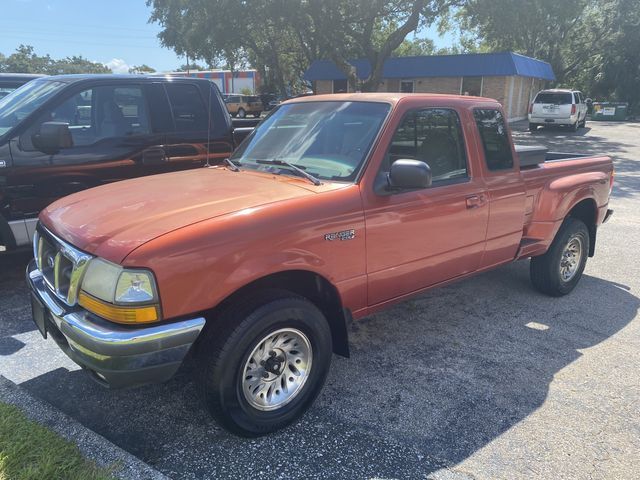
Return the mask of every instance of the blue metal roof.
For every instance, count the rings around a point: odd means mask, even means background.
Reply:
[[[510,52],[495,53],[402,57],[391,57],[384,62],[383,78],[457,77],[464,76],[510,76],[514,75],[538,78],[546,80],[556,80],[550,63]],[[344,74],[331,60],[315,60],[304,74],[304,79],[309,81],[320,80],[334,80],[347,79]],[[358,77],[364,80],[370,75],[371,67],[367,59],[359,59],[350,62],[356,69]]]

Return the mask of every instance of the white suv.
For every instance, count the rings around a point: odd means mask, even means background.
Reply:
[[[587,108],[582,92],[565,89],[551,89],[549,90],[543,90],[538,93],[529,108],[528,118],[530,131],[536,131],[539,126],[552,125],[569,127],[574,131],[586,125]]]

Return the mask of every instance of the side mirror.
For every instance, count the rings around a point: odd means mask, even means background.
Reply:
[[[430,168],[426,163],[418,160],[408,159],[399,159],[392,164],[387,177],[388,187],[393,190],[417,189],[429,187],[432,181],[432,176]]]
[[[234,144],[237,148],[240,144],[254,129],[254,127],[236,127],[233,131],[233,138]]]
[[[39,131],[32,136],[32,144],[41,152],[51,155],[58,153],[61,149],[73,147],[73,138],[72,138],[68,123],[60,122],[45,122],[40,127]]]

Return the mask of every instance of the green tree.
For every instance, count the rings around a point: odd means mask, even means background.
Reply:
[[[128,72],[131,74],[142,74],[155,73],[156,71],[155,69],[145,64],[141,64],[143,65],[134,66],[130,68],[129,68]]]
[[[583,0],[468,0],[455,16],[468,41],[480,49],[493,51],[510,50],[547,61],[551,64],[557,78],[556,85],[580,89],[588,95],[604,99],[627,101],[640,106],[640,11],[637,0],[601,0],[594,2]]]
[[[473,32],[485,50],[496,51],[509,50],[546,61],[551,64],[560,83],[571,77],[593,53],[594,44],[597,44],[608,34],[610,17],[603,14],[604,1],[592,2],[585,0],[468,0],[458,12],[457,17],[462,32]]]
[[[433,55],[436,51],[436,50],[433,40],[422,38],[418,38],[411,40],[406,39],[392,52],[392,56],[414,56]]]
[[[60,60],[54,61],[49,70],[51,74],[73,74],[86,73],[99,74],[112,73],[111,69],[100,63],[93,62],[81,56],[71,56]]]
[[[34,47],[21,44],[17,48],[15,52],[4,58],[0,69],[2,72],[17,73],[34,73],[32,74],[50,73],[53,62],[49,55],[41,56],[35,55]]]
[[[433,23],[442,15],[447,12],[451,2],[444,0],[416,0],[412,1],[402,0],[391,1],[385,0],[328,0],[317,2],[309,0],[308,10],[312,23],[309,33],[319,38],[328,53],[328,57],[345,73],[352,88],[358,87],[364,91],[376,91],[381,83],[384,63],[403,42],[408,34]],[[370,62],[371,70],[367,78],[359,82],[354,68],[348,61],[351,53],[342,47],[344,42],[355,46],[358,53]]]
[[[73,56],[58,60],[54,60],[48,55],[40,56],[36,54],[32,46],[20,45],[15,52],[8,56],[0,55],[0,72],[47,74],[51,75],[60,74],[85,73],[111,73],[110,69],[102,64],[90,61],[81,56]]]
[[[640,111],[640,10],[635,0],[610,0],[603,5],[603,11],[610,19],[606,22],[610,29],[594,50],[582,69],[577,72],[575,79],[589,94],[600,99],[605,99],[629,102],[636,117]],[[594,18],[594,22],[602,19]]]
[[[163,28],[159,36],[164,45],[174,49],[176,53],[200,59],[212,64],[221,60],[234,70],[239,63],[247,62],[259,69],[264,79],[284,95],[288,86],[296,83],[301,86],[300,77],[311,61],[321,58],[331,58],[347,75],[353,89],[376,90],[380,83],[384,61],[401,45],[407,35],[422,26],[432,23],[447,7],[449,0],[254,0],[250,2],[234,0],[216,0],[193,2],[182,0],[146,0],[152,8],[151,21],[159,23]],[[371,75],[360,83],[348,59],[366,57],[372,65]]]
[[[207,68],[194,62],[195,63],[183,64],[175,70],[179,72],[196,71],[203,71],[207,70]]]

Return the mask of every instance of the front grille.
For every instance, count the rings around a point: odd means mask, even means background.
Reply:
[[[81,281],[91,256],[75,248],[54,235],[41,225],[38,225],[33,241],[34,255],[38,269],[42,274],[48,288],[53,294],[67,305],[72,306],[77,303],[77,296]]]

